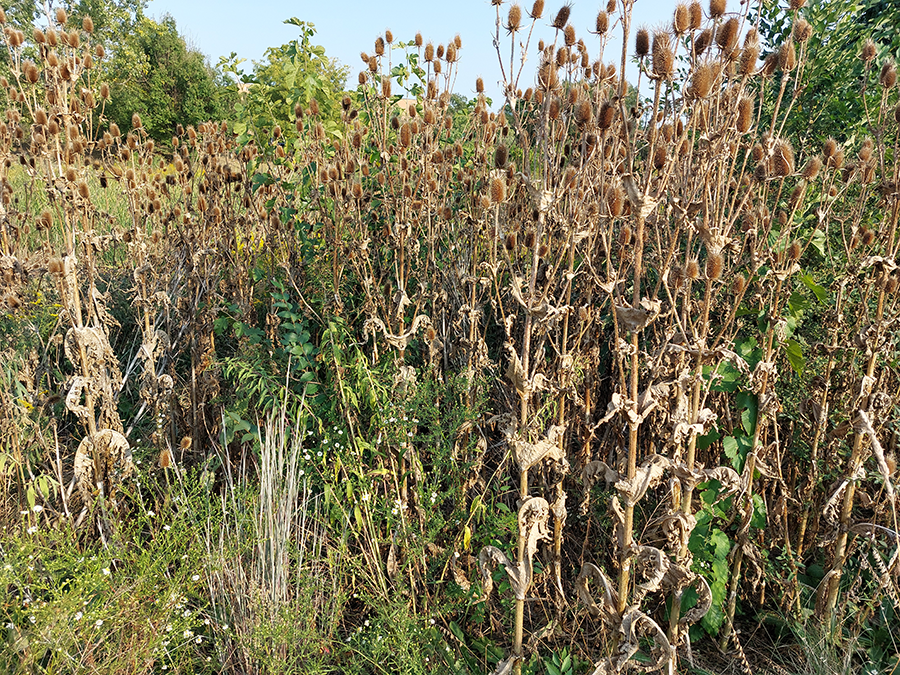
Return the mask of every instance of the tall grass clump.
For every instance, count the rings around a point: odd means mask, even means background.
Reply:
[[[764,42],[757,7],[678,5],[669,27],[633,30],[632,3],[609,2],[586,33],[570,22],[571,9],[492,3],[503,101],[461,100],[452,92],[464,40],[378,37],[352,90],[340,97],[340,122],[322,123],[325,102],[296,98],[292,126],[254,119],[177,128],[164,154],[147,136],[137,115],[125,132],[104,119],[104,87],[92,80],[90,34],[48,16],[57,43],[4,32],[12,77],[5,82],[7,118],[0,127],[4,325],[25,326],[3,383],[4,531],[23,540],[52,525],[104,555],[124,545],[142,514],[167,508],[201,532],[196,603],[209,620],[209,651],[178,652],[191,667],[241,671],[532,672],[541,662],[596,672],[685,668],[705,635],[752,668],[737,628],[755,615],[774,610],[794,621],[856,648],[896,618],[900,553],[896,511],[898,252],[900,113],[893,64],[863,43],[865,109],[867,134],[812,146],[789,133],[813,58],[802,1],[785,14],[794,27],[779,45]],[[10,621],[26,640],[40,632],[17,617]]]

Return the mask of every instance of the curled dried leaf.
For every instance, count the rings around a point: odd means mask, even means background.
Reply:
[[[92,435],[84,437],[77,448],[74,464],[74,474],[79,491],[86,503],[91,503],[95,489],[100,489],[105,496],[109,496],[118,484],[134,472],[130,445],[122,433],[111,429],[104,429]]]
[[[618,618],[617,608],[618,604],[618,594],[610,581],[601,569],[591,563],[584,563],[575,584],[578,596],[592,614],[600,616],[606,625],[611,626],[617,622]],[[594,599],[587,584],[592,580],[599,582],[602,588],[602,597],[599,605]]]

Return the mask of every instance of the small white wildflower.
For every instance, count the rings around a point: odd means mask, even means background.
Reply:
[[[183,632],[183,636],[186,640],[187,639],[194,637],[194,633],[192,631],[188,629]]]
[[[77,621],[83,618],[83,612],[79,611],[75,613],[74,618]]]
[[[361,498],[363,502],[368,502],[370,499],[370,495],[368,492],[364,492]]]
[[[195,574],[191,576],[192,581],[197,581],[200,579],[200,575],[199,574]]]
[[[202,636],[197,636],[195,640],[196,643],[198,644],[202,643]]]
[[[165,628],[165,632],[167,632],[167,633],[172,631],[173,627],[171,624],[167,624]]]
[[[29,534],[33,534],[37,532],[38,530],[37,526],[32,526],[27,529],[27,533]]]
[[[430,618],[429,622],[430,622],[431,625],[435,625],[436,622],[434,618]]]
[[[32,624],[35,624],[36,622],[36,617],[32,615],[33,616],[29,616],[29,619]]]
[[[166,531],[168,531],[172,528],[167,524],[163,526],[163,529]]]
[[[32,512],[38,513],[42,512],[45,508],[43,506],[39,504],[35,504],[32,508]]]
[[[95,626],[100,627],[102,626],[104,622],[103,621],[102,619],[99,619],[95,621]]]
[[[154,511],[151,510],[147,512],[148,517],[153,517],[156,515]]]
[[[370,623],[368,619],[367,618],[364,622],[364,626],[367,627],[371,626],[370,625]]]
[[[109,576],[111,573],[110,567],[109,569],[108,567],[102,569],[102,574],[105,576]]]

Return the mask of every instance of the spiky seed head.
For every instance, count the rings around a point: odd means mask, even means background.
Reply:
[[[442,66],[440,61],[436,60],[435,60],[432,65],[434,73],[439,75],[442,71]]]
[[[874,243],[876,236],[875,230],[864,229],[862,233],[861,240],[863,245],[868,247]]]
[[[311,116],[318,116],[320,112],[320,108],[317,99],[313,98],[309,102],[309,112]]]
[[[702,24],[703,18],[703,11],[700,3],[695,0],[692,0],[688,6],[688,26],[690,30],[698,30]],[[676,8],[676,15],[677,13],[677,6]]]
[[[564,38],[566,46],[571,47],[575,45],[577,40],[576,36],[576,32],[574,26],[570,24],[566,24],[564,31]]]
[[[753,109],[754,107],[752,98],[743,95],[739,100],[738,105],[738,111],[736,123],[737,128],[740,133],[746,133],[751,129],[753,118]]]
[[[436,50],[436,57],[439,59],[443,58],[444,54],[444,46],[443,44],[439,44]]]
[[[378,36],[375,41],[374,48],[376,56],[383,56],[385,49],[385,42],[382,36]]]
[[[687,5],[681,2],[675,6],[673,18],[673,29],[676,35],[681,35],[688,31],[690,27],[690,12]]]
[[[789,0],[789,6],[790,10],[794,11],[798,11],[803,8],[806,4],[806,0]]]
[[[555,56],[555,62],[558,67],[564,67],[568,62],[568,49],[564,46],[560,47]]]
[[[0,25],[4,25],[5,24],[7,20],[5,12],[1,6],[0,9]]]
[[[512,4],[509,9],[507,20],[505,28],[510,34],[516,32],[521,28],[522,12],[520,5],[516,4]]]
[[[897,70],[895,65],[890,59],[883,64],[880,75],[880,82],[884,89],[889,90],[895,86],[897,81]]]
[[[699,279],[700,275],[700,267],[698,259],[690,259],[685,266],[684,273],[685,277],[693,281]]]
[[[506,235],[504,246],[506,250],[510,252],[514,251],[516,247],[517,241],[517,236],[515,232],[511,232]]]
[[[667,152],[665,146],[657,146],[654,151],[653,165],[656,170],[661,170],[665,167],[667,159]]]
[[[85,32],[89,34],[93,33],[94,29],[94,24],[92,18],[89,16],[84,16],[82,20],[82,27]]]
[[[595,32],[600,35],[604,34],[608,31],[609,23],[608,14],[602,10],[598,12],[595,23]]]
[[[828,160],[831,159],[836,153],[838,149],[838,144],[834,138],[828,138],[824,144],[822,152],[827,161]]]
[[[571,11],[571,5],[563,5],[558,11],[552,23],[552,27],[558,30],[562,30],[566,25],[569,19]]]
[[[699,99],[706,98],[709,94],[717,76],[717,65],[713,62],[707,61],[697,65],[694,69],[688,91],[689,95],[694,98]]]
[[[734,278],[732,282],[732,292],[736,295],[742,295],[746,289],[747,283],[747,279],[742,274],[738,273]]]
[[[543,14],[544,8],[544,0],[535,0],[529,13],[529,15],[532,19],[536,20],[541,18]]]
[[[385,42],[388,44],[392,44],[394,40],[394,38],[393,34],[390,30],[386,30],[385,33]]]
[[[389,76],[382,77],[381,88],[382,97],[386,99],[391,97],[392,91],[392,81]]]
[[[578,126],[583,127],[590,122],[593,116],[593,108],[589,100],[584,99],[577,104],[575,112],[575,119]]]
[[[792,71],[796,66],[796,52],[793,40],[789,39],[781,47],[778,52],[778,65],[781,70],[786,71]]]
[[[653,68],[657,76],[666,80],[671,79],[674,72],[674,54],[671,37],[668,32],[662,31],[658,31],[654,33],[652,52],[652,60]]]
[[[613,217],[618,217],[622,215],[624,211],[625,197],[624,191],[619,186],[613,186],[608,192],[606,202],[608,213]]]
[[[494,166],[498,169],[504,169],[507,164],[509,151],[507,146],[501,144],[496,147],[494,155]]]
[[[900,123],[900,103],[899,103],[895,106],[894,111],[894,116],[895,120],[899,125]]]
[[[425,45],[424,58],[426,62],[432,62],[434,58],[434,44],[430,42]]]
[[[314,129],[314,136],[316,140],[325,140],[325,131],[324,127],[321,122],[316,122]]]
[[[478,77],[476,80],[476,93],[480,94],[484,92],[484,83],[482,78]]]
[[[713,34],[711,29],[707,28],[700,32],[696,37],[693,43],[694,50],[697,56],[701,56],[706,50],[712,42]]]
[[[47,230],[51,228],[53,220],[51,212],[45,208],[41,213],[37,221],[38,229],[42,229]]]
[[[616,112],[614,104],[609,101],[604,101],[599,108],[597,116],[597,124],[600,129],[603,130],[609,129],[613,124]]]
[[[617,8],[617,0],[607,0],[606,10],[608,14],[612,14],[616,12]]]
[[[553,96],[550,101],[548,113],[551,120],[554,120],[558,119],[561,111],[561,103],[559,99],[555,96]]]
[[[457,50],[461,49],[462,47],[462,42],[460,34],[457,33],[454,37],[452,41]]]
[[[555,90],[558,86],[559,82],[557,70],[555,63],[551,62],[546,62],[540,66],[538,73],[538,82],[542,89],[546,91]]]
[[[46,37],[43,31],[39,28],[35,27],[33,31],[33,37],[34,41],[38,44],[42,44],[46,42]]]
[[[818,156],[814,156],[807,161],[802,173],[804,179],[809,180],[813,180],[817,177],[822,166],[822,159]]]
[[[870,62],[876,58],[877,54],[877,48],[874,42],[871,38],[867,38],[863,45],[860,54],[860,58],[865,62]]]
[[[421,33],[418,31],[415,35],[414,39],[414,43],[417,48],[421,47],[423,43],[423,38]]]
[[[714,281],[719,279],[722,275],[724,264],[724,255],[720,252],[711,252],[707,258],[705,271],[707,279]]]
[[[446,53],[445,58],[448,63],[454,63],[457,59],[457,49],[454,43],[452,42],[446,47]]]
[[[635,53],[640,58],[646,57],[649,53],[650,49],[650,39],[648,30],[642,26],[636,33],[635,40]]]
[[[793,36],[796,41],[801,44],[809,40],[813,33],[813,29],[810,23],[801,17],[795,23],[793,29]]]
[[[751,30],[744,42],[744,47],[741,52],[738,67],[738,73],[742,76],[748,76],[752,75],[756,68],[756,64],[759,58],[760,48],[758,37],[755,30]]]
[[[792,174],[794,169],[794,153],[791,144],[785,140],[781,139],[775,142],[773,158],[773,169],[775,176],[782,178]]]
[[[866,162],[871,158],[873,150],[874,145],[872,139],[867,137],[864,141],[858,153],[858,157],[861,161]]]
[[[523,245],[527,249],[532,249],[535,244],[535,234],[534,230],[530,229],[525,234]]]
[[[368,77],[366,73],[362,71],[361,70],[358,74],[358,84],[361,86],[367,85],[366,84],[368,80]]]
[[[56,9],[55,15],[57,23],[62,26],[66,24],[68,19],[66,11],[61,6]]]
[[[735,17],[731,17],[721,25],[716,34],[716,41],[721,50],[727,54],[731,54],[734,50],[737,44],[739,35],[739,20]]]
[[[885,291],[889,294],[893,295],[896,291],[900,282],[897,276],[890,276],[885,283]],[[888,463],[890,473],[893,474],[896,469],[897,463],[893,456],[889,458],[893,461]],[[888,457],[885,458],[887,461]]]
[[[542,243],[538,248],[538,257],[542,259],[546,259],[550,251],[549,247],[546,243]]]

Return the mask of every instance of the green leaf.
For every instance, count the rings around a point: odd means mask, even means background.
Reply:
[[[793,369],[798,375],[802,376],[805,367],[806,359],[803,353],[803,349],[802,344],[792,338],[788,338],[785,342],[785,349],[788,360]]]
[[[817,228],[816,228],[811,239],[811,245],[823,258],[825,257],[826,237],[825,233]]]
[[[811,291],[812,291],[816,298],[821,303],[825,303],[828,298],[828,291],[824,288],[816,283],[810,275],[800,275],[800,281]]]

